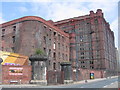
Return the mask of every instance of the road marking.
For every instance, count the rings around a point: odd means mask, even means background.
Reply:
[[[105,87],[104,85],[104,88],[108,86],[107,84]]]
[[[115,83],[110,83],[113,84]]]

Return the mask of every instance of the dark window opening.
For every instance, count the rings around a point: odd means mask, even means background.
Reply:
[[[46,53],[46,48],[44,48],[44,53]]]
[[[56,32],[54,32],[54,36],[56,36]]]
[[[86,24],[91,24],[89,22]]]
[[[51,62],[49,59],[49,64],[50,66]]]
[[[2,29],[2,35],[6,34],[5,33],[5,29]]]
[[[44,25],[45,30],[46,28],[48,27]]]
[[[53,69],[56,70],[56,63],[53,63]]]
[[[94,69],[94,67],[92,66],[90,66],[90,69]]]
[[[51,56],[51,49],[49,49],[49,56]]]
[[[64,61],[64,54],[62,54],[62,57]]]
[[[2,35],[2,40],[4,40],[4,35]]]
[[[98,22],[98,20],[96,18],[94,22],[95,22],[96,25]]]
[[[44,37],[44,42],[46,45],[46,37],[44,35],[43,39]]]
[[[81,59],[84,59],[84,57],[81,57]]]
[[[58,64],[58,68],[61,69],[61,66],[59,61]]]
[[[16,26],[13,26],[13,31],[16,31]]]
[[[91,61],[90,60],[90,64],[93,64],[95,62]]]
[[[81,61],[81,63],[86,63],[83,61]]]
[[[15,36],[11,37],[13,38],[13,43],[15,43]]]
[[[56,53],[54,51],[53,56],[53,58],[56,59]]]
[[[84,55],[84,52],[81,52],[81,55]]]

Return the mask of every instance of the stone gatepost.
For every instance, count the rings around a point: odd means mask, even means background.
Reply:
[[[29,60],[31,61],[32,69],[32,79],[30,83],[35,84],[47,85],[46,74],[47,69],[46,71],[47,68],[46,63],[47,59],[48,58],[42,55],[33,55],[31,56],[30,56]]]
[[[72,76],[72,67],[70,62],[62,62],[61,65],[61,71],[65,72],[64,73],[64,84],[73,83]]]

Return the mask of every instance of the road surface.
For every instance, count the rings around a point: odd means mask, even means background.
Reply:
[[[61,90],[65,90],[63,88],[118,88],[118,80],[120,82],[117,77],[113,78],[109,78],[97,81],[85,83],[76,83],[72,84],[58,85],[45,86],[35,85],[0,85],[0,87],[3,87],[3,89],[4,90],[14,90],[14,89],[4,89],[5,88],[36,88],[32,90],[36,90],[37,88],[41,88],[45,90],[48,89],[46,90],[50,89],[49,90],[51,89],[49,88],[54,88],[50,90],[52,90],[55,88],[62,88]],[[110,89],[108,90],[112,90],[114,89]],[[19,89],[15,89],[17,90],[19,90]],[[22,90],[24,89],[20,89],[20,90]],[[25,89],[26,90],[28,89]]]

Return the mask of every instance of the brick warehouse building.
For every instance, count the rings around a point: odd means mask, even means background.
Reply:
[[[96,13],[95,13],[92,11],[91,10],[89,15],[81,16],[73,18],[63,20],[55,22],[54,21],[54,25],[58,27],[65,32],[70,34],[70,60],[72,63],[74,68],[83,68],[99,70],[105,70],[104,74],[105,73],[107,73],[109,75],[114,75],[117,69],[117,63],[115,53],[114,35],[113,31],[111,31],[109,24],[104,18],[103,14],[101,9],[98,9]],[[78,63],[78,67],[76,63],[76,61]]]
[[[0,31],[2,35],[1,36],[1,50],[4,51],[19,53],[25,55],[29,56],[33,54],[35,54],[36,49],[40,49],[44,51],[49,57],[49,60],[47,60],[49,70],[60,69],[60,62],[67,61],[69,61],[69,35],[66,33],[65,33],[59,29],[54,26],[50,24],[46,21],[39,17],[32,16],[28,16],[26,17],[20,18],[12,21],[1,24],[1,29]]]
[[[35,50],[38,48],[42,49],[49,57],[49,61],[48,59],[47,64],[49,70],[60,69],[60,63],[65,61],[69,61],[70,60],[72,62],[73,72],[75,68],[77,72],[78,68],[82,68],[81,71],[83,68],[83,73],[85,69],[94,70],[105,70],[105,72],[103,73],[113,74],[116,69],[116,65],[115,52],[114,38],[114,34],[110,29],[109,25],[104,18],[102,12],[99,8],[95,14],[92,10],[89,15],[81,16],[64,20],[63,20],[56,22],[51,21],[51,20],[47,21],[39,17],[33,16],[29,16],[21,18],[8,22],[4,23],[0,25],[1,29],[0,31],[1,35],[1,38],[0,36],[2,42],[0,42],[1,46],[1,50],[23,54],[29,56],[35,53]]]

